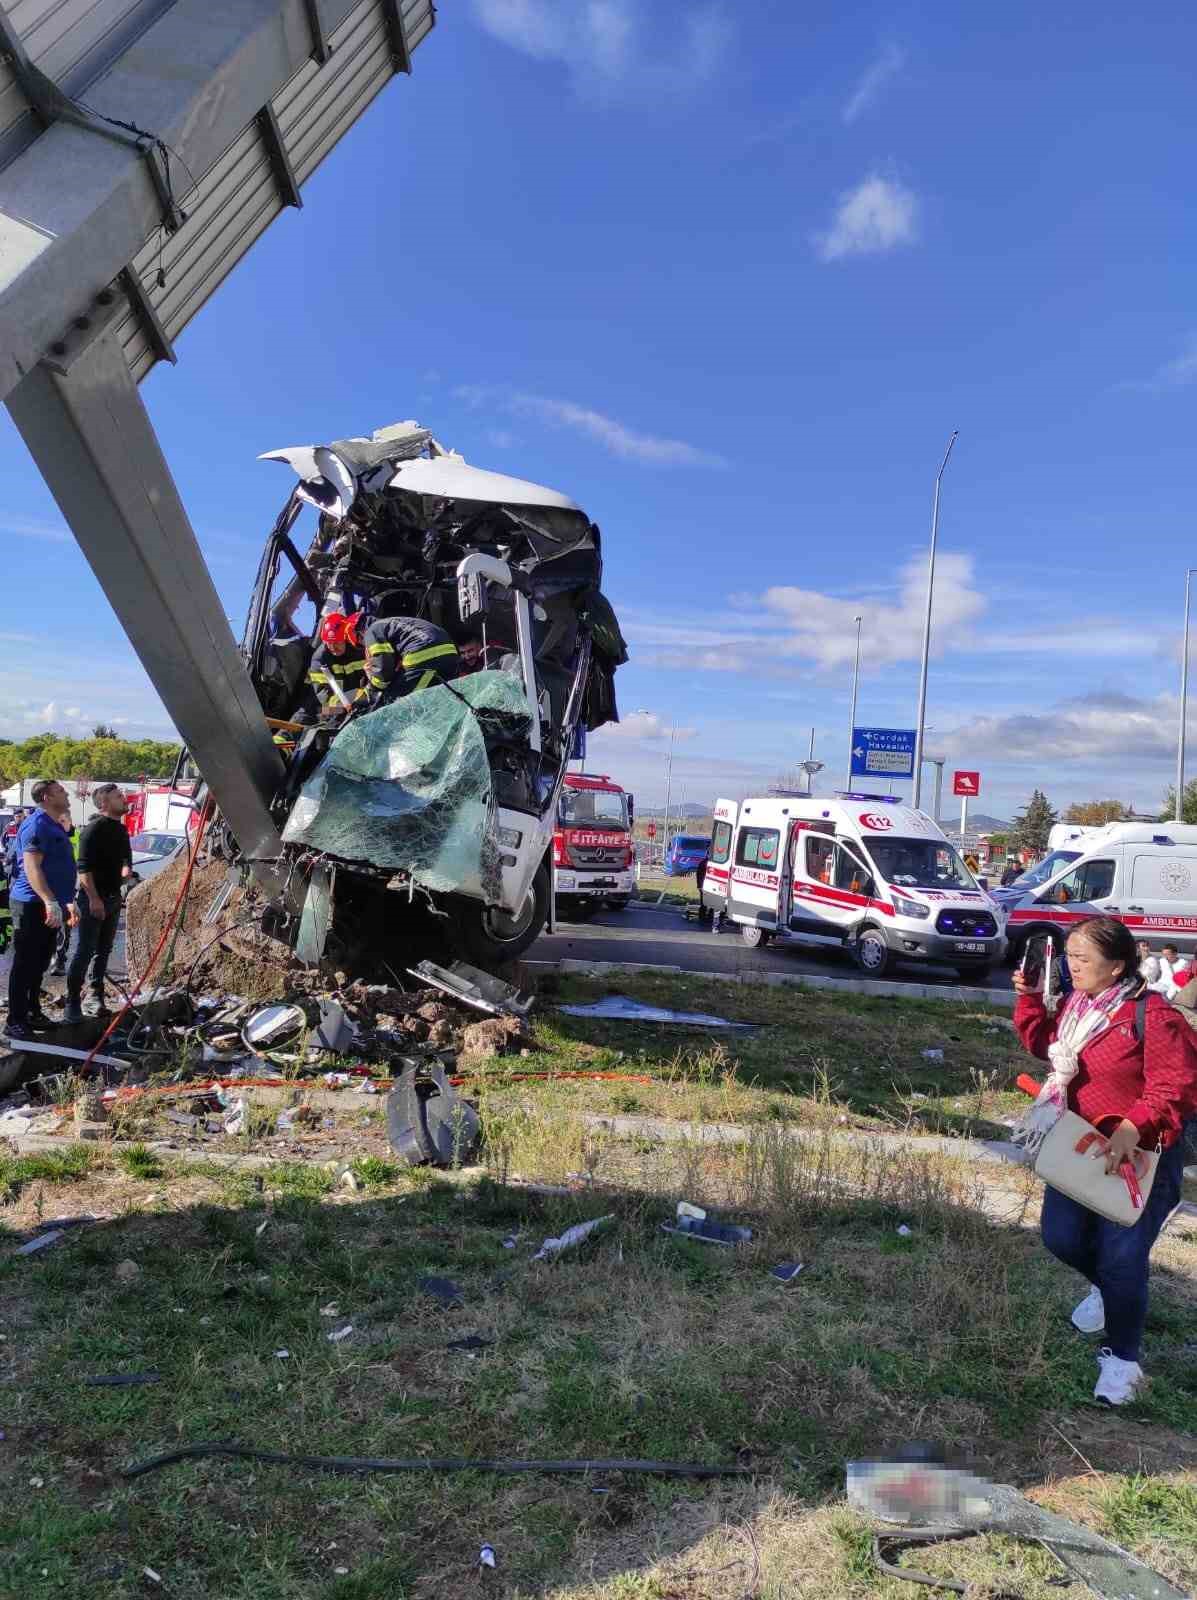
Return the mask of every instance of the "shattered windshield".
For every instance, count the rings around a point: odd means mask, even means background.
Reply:
[[[867,847],[880,876],[887,882],[897,887],[912,887],[973,890],[978,886],[954,848],[946,842],[911,838],[889,838],[884,840],[870,839]]]
[[[1054,851],[1043,860],[1017,877],[1009,887],[1020,889],[1030,889],[1045,883],[1070,863],[1078,859],[1080,852],[1070,851]]]
[[[627,828],[626,797],[623,793],[599,790],[583,790],[566,787],[561,791],[559,817],[562,826],[599,825],[617,828]]]

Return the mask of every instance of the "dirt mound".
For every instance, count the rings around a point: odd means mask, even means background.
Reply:
[[[267,898],[256,885],[237,885],[213,922],[203,920],[226,885],[229,865],[218,859],[206,859],[202,852],[191,878],[176,931],[169,940],[153,982],[189,983],[194,992],[205,991],[241,995],[248,999],[278,999],[295,988],[297,973],[309,980],[313,976],[295,962],[289,946],[262,933],[261,918]],[[153,952],[170,917],[186,870],[186,859],[181,857],[132,892],[127,903],[126,932],[130,976],[143,981]]]

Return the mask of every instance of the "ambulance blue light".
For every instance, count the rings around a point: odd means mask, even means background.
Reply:
[[[898,805],[903,803],[900,797],[895,796],[856,792],[847,792],[837,791],[836,798],[856,802],[882,803]]]
[[[1173,840],[1168,835],[1154,835],[1152,839],[1152,843],[1167,846],[1173,846]]]

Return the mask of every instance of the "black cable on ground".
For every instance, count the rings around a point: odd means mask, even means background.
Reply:
[[[122,1469],[124,1478],[135,1478],[183,1460],[206,1457],[221,1457],[304,1466],[338,1473],[375,1473],[485,1471],[506,1474],[536,1473],[573,1474],[624,1472],[684,1478],[702,1478],[751,1476],[753,1469],[741,1466],[713,1466],[642,1459],[528,1460],[497,1458],[384,1458],[304,1455],[264,1450],[235,1444],[204,1443],[185,1446]]]

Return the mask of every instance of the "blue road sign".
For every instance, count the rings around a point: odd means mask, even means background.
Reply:
[[[854,728],[853,733],[851,759],[851,777],[877,777],[909,779],[913,777],[916,734],[915,729],[869,728]]]

